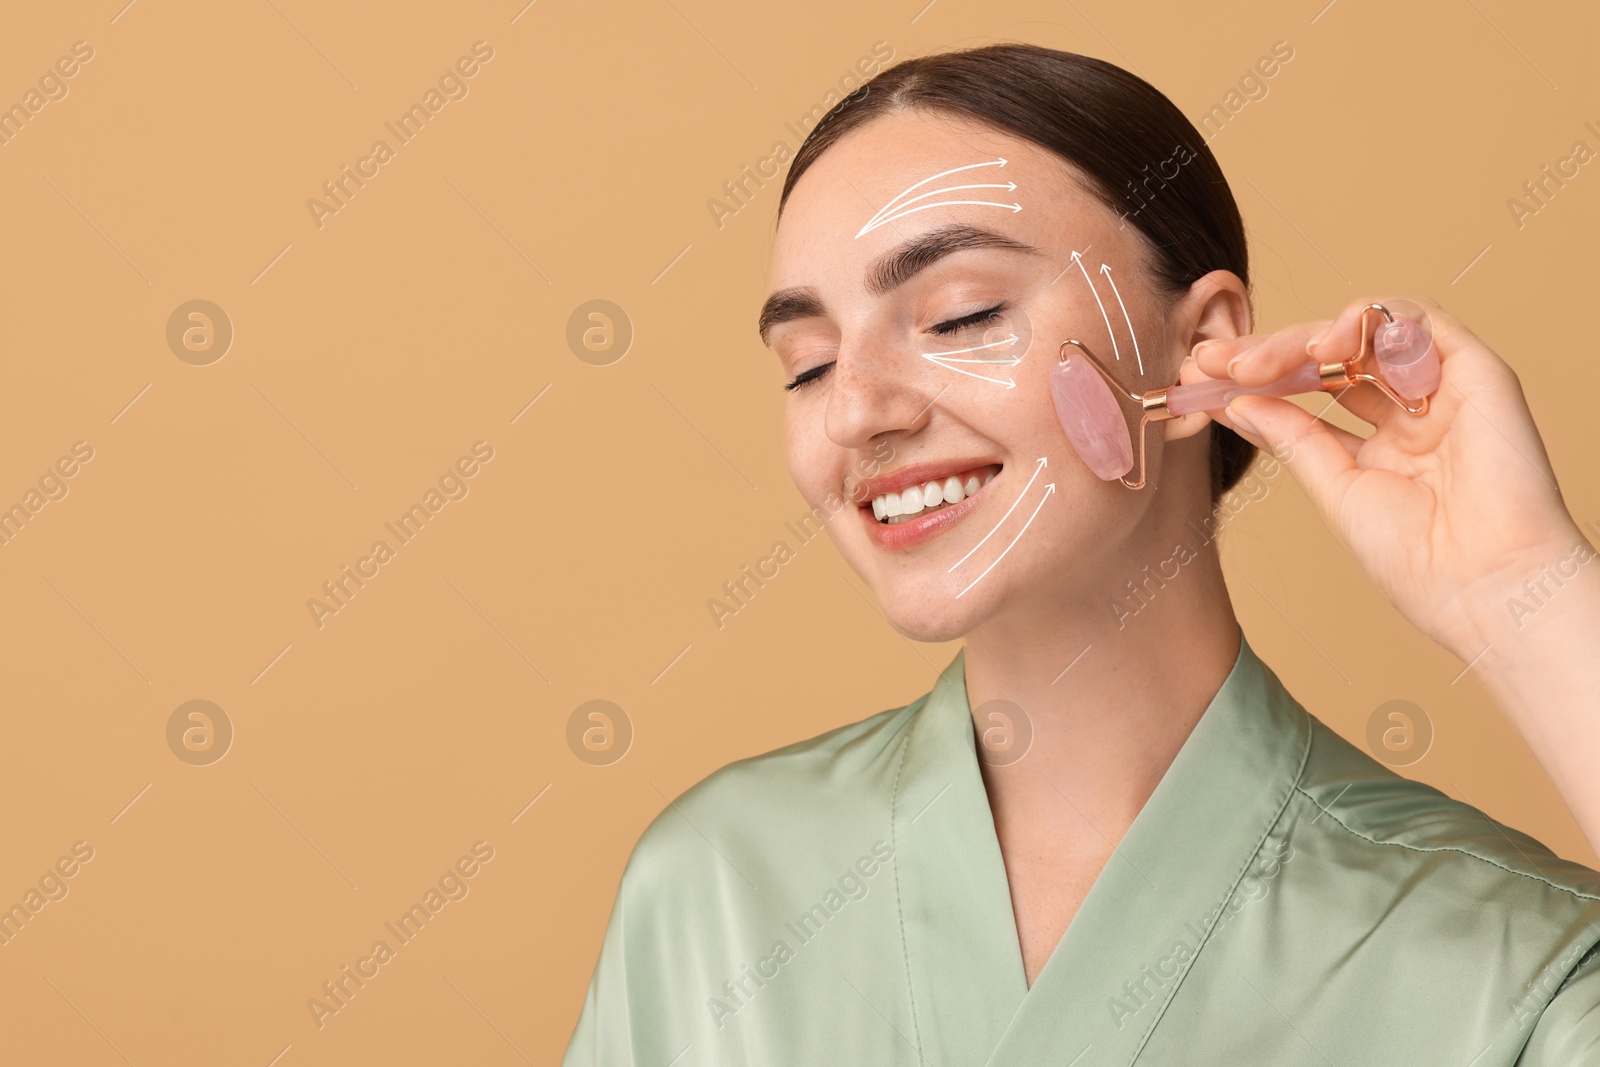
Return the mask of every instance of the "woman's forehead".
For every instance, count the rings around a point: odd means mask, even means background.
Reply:
[[[876,118],[828,147],[796,182],[785,205],[774,245],[771,288],[820,284],[817,263],[826,263],[834,281],[842,280],[835,272],[858,275],[865,265],[909,237],[933,227],[959,223],[1012,236],[1067,260],[1073,250],[1084,252],[1096,241],[1108,253],[1119,238],[1116,216],[1082,187],[1069,163],[1045,148],[982,123],[923,110],[905,110]]]

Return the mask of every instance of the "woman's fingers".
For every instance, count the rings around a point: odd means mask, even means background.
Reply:
[[[1366,297],[1350,302],[1333,320],[1296,324],[1267,335],[1209,340],[1196,347],[1197,365],[1210,376],[1227,376],[1248,387],[1269,384],[1308,360],[1326,364],[1347,361],[1368,350],[1363,369],[1381,374],[1371,353],[1372,336],[1391,315],[1405,315],[1419,322],[1431,337],[1441,364],[1463,351],[1485,349],[1469,329],[1430,299],[1389,296]],[[1339,403],[1358,417],[1380,429],[1405,416],[1377,386],[1365,383],[1336,392]]]
[[[1285,463],[1331,525],[1338,513],[1338,503],[1350,476],[1356,469],[1355,456],[1364,439],[1317,418],[1294,404],[1278,399],[1247,395],[1235,399],[1221,414],[1232,428]]]
[[[1265,386],[1314,359],[1306,351],[1308,342],[1321,331],[1337,324],[1334,319],[1317,322],[1296,324],[1267,335],[1252,335],[1236,338],[1207,340],[1194,348],[1195,363],[1203,373],[1212,378],[1229,377],[1246,387]],[[1333,391],[1340,404],[1364,421],[1377,426],[1392,417],[1393,405],[1373,385],[1364,384]]]
[[[1196,346],[1193,352],[1199,367],[1207,376],[1214,378],[1228,377],[1248,386],[1261,385],[1277,379],[1311,358],[1304,351],[1305,344],[1321,324],[1303,322],[1270,334],[1248,335],[1236,338],[1220,338],[1208,340]]]
[[[1322,362],[1349,359],[1361,351],[1364,332],[1373,329],[1373,320],[1383,321],[1385,317],[1375,306],[1380,306],[1392,311],[1419,314],[1426,318],[1427,314],[1416,302],[1408,299],[1391,296],[1382,298],[1364,298],[1349,303],[1322,332],[1308,339],[1305,349],[1307,356]]]
[[[1182,416],[1166,425],[1189,433],[1200,428],[1198,424],[1190,425],[1190,420],[1210,420],[1240,432],[1245,432],[1235,425],[1227,408],[1221,408],[1206,412],[1199,412]],[[1338,443],[1353,457],[1365,442],[1365,438],[1331,425],[1329,429]],[[1180,384],[1198,384],[1209,379],[1199,367],[1198,360],[1186,359],[1180,369]],[[1252,432],[1251,443],[1259,443],[1258,436]]]

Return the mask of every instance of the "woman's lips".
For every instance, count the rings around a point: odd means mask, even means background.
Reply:
[[[1004,468],[998,464],[963,463],[955,465],[915,468],[891,477],[876,486],[870,486],[875,497],[896,484],[906,488],[931,481],[941,482],[950,477],[965,477],[970,472],[979,471],[979,489],[959,501],[938,506],[924,511],[912,518],[891,523],[880,521],[874,511],[871,496],[858,506],[871,539],[881,548],[892,550],[908,548],[929,541],[960,521],[988,495],[988,487]],[[912,474],[921,481],[908,481]]]

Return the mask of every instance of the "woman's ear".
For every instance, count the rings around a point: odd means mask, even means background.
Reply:
[[[1208,273],[1194,282],[1173,307],[1170,322],[1176,350],[1169,355],[1180,361],[1178,383],[1187,384],[1208,380],[1190,357],[1193,348],[1204,341],[1216,338],[1230,339],[1249,335],[1253,327],[1253,315],[1248,290],[1242,281],[1230,271],[1219,270]],[[1165,440],[1174,441],[1194,435],[1212,421],[1206,412],[1197,412],[1165,421]]]

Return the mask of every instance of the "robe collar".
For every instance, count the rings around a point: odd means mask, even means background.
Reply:
[[[1030,990],[1026,981],[1005,869],[980,769],[965,681],[964,652],[956,655],[918,709],[910,727],[893,791],[892,816],[904,954],[913,1007],[913,1040],[924,1062],[944,1067],[1067,1062],[1092,1047],[1085,1063],[1130,1062],[1151,1032],[1194,957],[1175,950],[1180,941],[1197,954],[1292,794],[1310,745],[1311,719],[1250,648],[1242,633],[1234,666],[1100,874]]]

